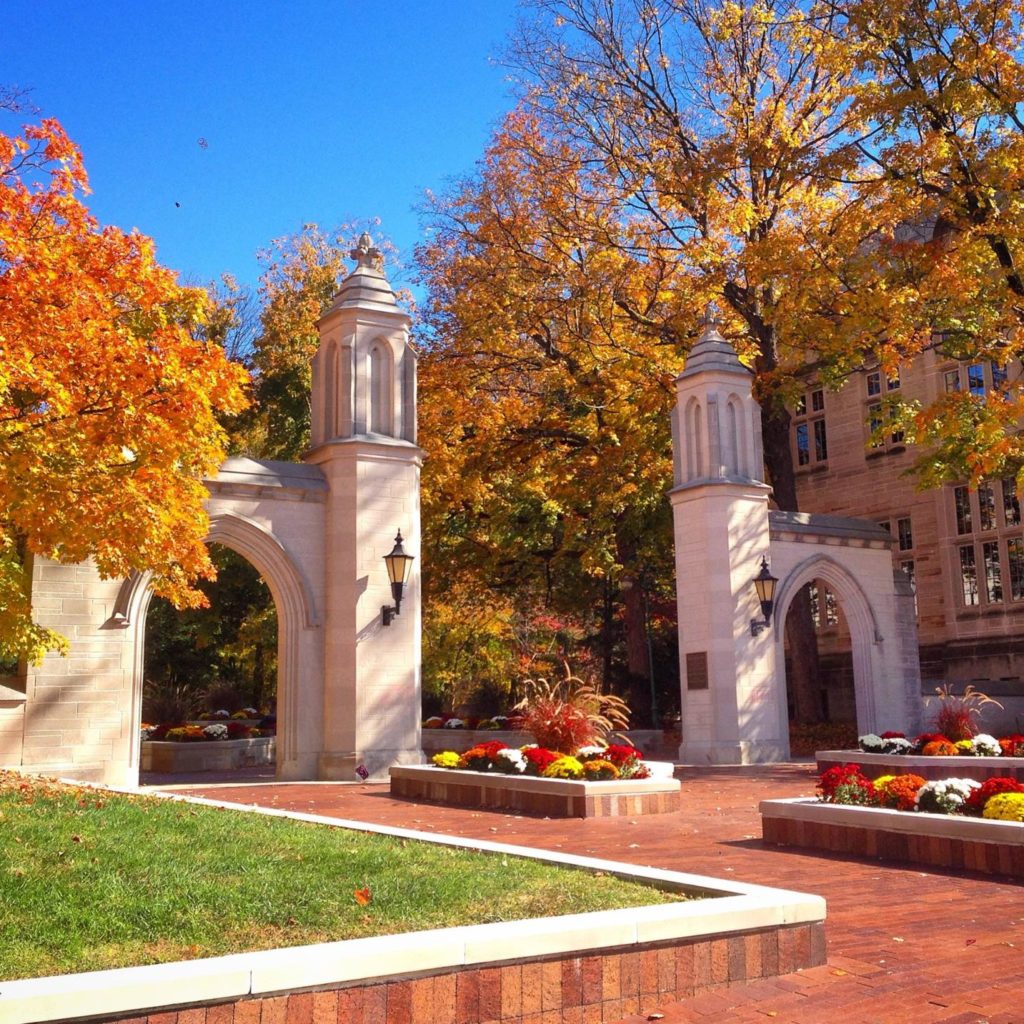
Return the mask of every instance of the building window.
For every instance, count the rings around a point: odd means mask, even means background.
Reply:
[[[869,443],[872,450],[886,449],[892,446],[902,446],[904,439],[903,431],[894,429],[886,434],[883,430],[890,418],[889,410],[883,401],[868,401],[866,420],[869,427]],[[866,374],[866,388],[868,400],[882,396],[883,391],[892,392],[900,389],[900,377],[898,369],[886,377],[880,369]]]
[[[808,595],[810,603],[812,621],[815,631],[820,631],[823,627],[831,627],[839,625],[839,608],[837,599],[834,593],[826,587],[820,587],[816,582],[808,585]]]
[[[974,494],[965,486],[954,487],[954,508],[957,534],[962,538],[958,543],[962,593],[965,606],[1002,604],[1007,601],[1024,601],[1024,539],[1021,535],[1021,512],[1014,479],[982,482]],[[978,536],[977,543],[965,544],[973,532]]]
[[[898,549],[902,552],[910,550],[914,547],[913,540],[911,517],[898,518],[896,522],[897,528]]]
[[[1006,541],[1007,555],[1009,570],[1010,594],[1011,600],[1016,601],[1024,600],[1024,541],[1020,538],[1011,538]]]
[[[964,546],[959,549],[960,559],[960,571],[963,599],[965,606],[973,606],[979,604],[974,546]]]
[[[1019,500],[1016,487],[1016,481],[1012,479],[1003,479],[1001,483],[1003,499],[1004,519],[1006,527],[1017,526],[1021,525],[1021,513]]]
[[[992,541],[983,543],[983,559],[985,571],[986,597],[988,603],[995,603],[1003,601],[1002,576],[998,542]]]
[[[978,486],[979,524],[979,531],[988,532],[996,529],[996,509],[994,489],[992,483],[983,483]]]
[[[983,399],[990,390],[1003,390],[1008,379],[1008,364],[993,361],[978,361],[943,370],[943,386],[945,392],[958,392],[966,388],[973,396]]]
[[[918,611],[916,581],[915,562],[912,560],[902,560],[899,564],[901,569],[908,578],[914,594],[914,602],[915,616]]]
[[[824,414],[825,410],[824,391],[820,389],[813,389],[799,399],[794,410],[795,426],[795,441],[797,465],[803,467],[826,462],[828,458],[828,446],[826,422]]]
[[[970,496],[967,488],[961,486],[954,489],[954,494],[956,517],[956,528],[959,535],[969,534],[973,532]]]

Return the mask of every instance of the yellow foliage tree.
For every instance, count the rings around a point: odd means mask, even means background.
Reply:
[[[151,570],[156,591],[185,606],[203,600],[191,583],[213,572],[203,540],[207,530],[202,479],[223,460],[225,436],[215,417],[242,409],[246,372],[228,361],[218,345],[200,337],[206,302],[204,292],[179,286],[173,273],[157,264],[152,241],[141,234],[98,225],[81,200],[88,182],[80,153],[55,120],[45,120],[15,136],[0,137],[0,655],[39,658],[48,649],[61,649],[62,639],[32,622],[25,563],[32,554],[68,563],[92,559],[104,576],[123,576],[134,570]]]

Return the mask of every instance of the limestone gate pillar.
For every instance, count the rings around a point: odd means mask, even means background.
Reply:
[[[742,763],[783,759],[788,753],[788,738],[779,734],[786,715],[778,703],[785,690],[774,686],[776,649],[773,625],[756,637],[751,634],[750,620],[761,616],[752,581],[769,549],[768,485],[762,481],[763,463],[759,408],[751,394],[752,377],[709,315],[702,336],[692,350],[677,383],[677,403],[673,416],[675,486],[671,493],[674,523],[681,679],[682,742],[679,757],[687,763]]]
[[[318,777],[351,780],[361,764],[375,777],[384,777],[391,763],[420,763],[421,664],[419,477],[423,454],[416,444],[416,357],[408,337],[410,319],[400,308],[380,268],[381,256],[365,233],[352,253],[358,267],[342,284],[331,306],[319,323],[320,345],[312,363],[312,447],[305,460],[320,467],[328,483],[325,540],[323,748]],[[406,552],[416,556],[399,612],[386,627],[382,624],[382,606],[394,604],[383,559],[400,529]]]

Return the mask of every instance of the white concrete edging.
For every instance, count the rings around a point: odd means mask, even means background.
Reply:
[[[442,929],[238,954],[213,958],[0,983],[0,1024],[37,1024],[130,1013],[155,1012],[161,1008],[332,985],[523,958],[525,950],[530,957],[735,933],[758,928],[824,921],[826,901],[818,896],[696,875],[481,840],[446,836],[314,815],[159,792],[162,798],[292,819],[485,852],[529,858],[555,865],[600,871],[670,890],[704,893],[708,898],[691,902]]]
[[[918,754],[895,754],[873,753],[856,750],[828,750],[815,752],[816,761],[839,761],[843,763],[858,763],[864,766],[874,765],[887,767],[893,764],[905,765],[909,774],[915,767],[940,768],[949,770],[949,777],[962,777],[963,768],[976,767],[997,769],[1024,766],[1024,758],[1015,758],[1000,756],[977,756],[973,755],[941,756],[926,756]]]
[[[792,798],[760,801],[759,808],[760,813],[771,817],[926,836],[983,842],[1020,845],[1024,843],[1024,823],[971,817],[896,810],[892,809],[825,803],[813,798]]]

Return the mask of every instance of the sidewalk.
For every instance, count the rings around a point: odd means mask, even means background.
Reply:
[[[803,972],[721,990],[661,1008],[664,1024],[749,1024],[1024,1024],[1024,887],[978,875],[942,873],[762,845],[757,804],[761,799],[813,794],[815,777],[809,765],[780,765],[739,768],[683,769],[683,811],[634,819],[549,820],[393,800],[385,786],[312,783],[180,786],[180,791],[246,804],[257,804],[550,849],[562,849],[623,861],[706,874],[820,894],[827,899],[829,964]],[[639,1024],[649,1018],[632,1015],[622,1024]]]

